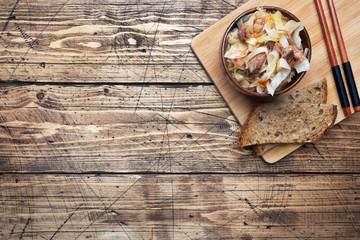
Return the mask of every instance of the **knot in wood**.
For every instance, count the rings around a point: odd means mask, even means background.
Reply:
[[[42,100],[44,97],[45,96],[43,92],[41,92],[36,95],[39,100]]]

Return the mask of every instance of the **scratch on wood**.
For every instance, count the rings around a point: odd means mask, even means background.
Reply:
[[[202,134],[197,138],[195,139],[182,150],[184,151],[194,144],[203,137],[207,134],[220,123],[221,123],[221,121],[217,123],[216,123],[206,130],[206,132]],[[175,159],[179,157],[184,152],[181,152],[179,153],[174,156],[173,155],[173,159]]]
[[[223,169],[228,169],[228,167],[218,158],[208,150],[203,147],[202,144],[201,144],[196,140],[195,139],[195,143],[206,152],[213,158],[221,164]],[[230,171],[229,169],[228,171]]]
[[[62,227],[69,221],[76,211],[78,211],[83,204],[80,204],[80,206],[76,208],[74,212],[69,215],[68,217],[59,227],[54,233],[51,237],[50,240],[52,240]]]
[[[102,200],[90,186],[83,178],[81,178],[86,185],[87,185],[88,189],[90,189],[90,191],[94,193],[97,198],[105,208],[105,212],[106,210],[108,213],[109,208],[107,208],[105,204]],[[123,222],[118,220],[114,215],[110,214],[122,229],[129,239],[131,240],[131,239],[127,232],[122,225],[122,224],[124,225],[128,225]],[[110,213],[114,212],[117,216],[118,215],[116,211],[112,210],[111,212],[110,210]]]
[[[227,4],[235,9],[238,7],[234,5],[228,2],[228,1],[223,0],[221,1]]]
[[[10,237],[14,232],[14,230],[17,224],[15,224],[10,233]]]
[[[149,46],[149,54],[147,63],[145,69],[144,77],[143,78],[143,82],[145,82],[147,74],[150,61],[151,61],[153,49],[155,45],[156,41],[156,39],[159,29],[160,21],[162,17],[163,13],[164,15],[164,10],[166,5],[166,1],[165,0],[161,13],[161,17],[160,15],[156,23],[157,25],[154,35],[153,40],[151,44],[151,46]],[[134,112],[136,113],[137,108],[138,110],[138,105],[139,105],[143,89],[143,85],[140,91],[136,106]]]
[[[324,161],[325,159],[324,157],[317,148],[314,143],[311,143],[314,148],[316,151],[320,156]]]
[[[192,238],[183,230],[177,226],[178,229],[183,232],[185,236],[189,238],[191,240],[193,240],[193,238]]]
[[[15,16],[13,16],[13,12],[14,12],[20,0],[17,0],[10,13],[8,17],[6,22],[5,23],[4,27],[3,27],[1,35],[2,33],[3,35],[3,33],[6,29],[10,20],[15,19]]]
[[[35,40],[30,36],[21,28],[19,24],[15,23],[14,22],[15,26],[21,35],[22,37],[25,41],[29,48],[34,49],[34,46],[38,44],[37,40]]]
[[[173,183],[173,179],[171,176],[171,189],[172,197],[171,195],[172,207],[172,227],[173,235],[173,239],[175,239],[175,215],[174,200],[174,190]],[[170,161],[170,167],[171,165],[171,159]]]
[[[23,233],[24,235],[25,231],[31,220],[31,218],[28,218],[26,223],[19,238],[20,239],[24,238],[23,237]]]
[[[259,214],[256,210],[254,205],[246,198],[244,199],[245,201],[254,212],[258,217],[259,215]]]
[[[88,228],[89,228],[102,216],[108,211],[109,211],[111,207],[123,197],[131,188],[141,180],[143,179],[144,175],[140,177],[126,189],[125,190],[122,194],[113,201],[107,208],[92,221],[84,230],[79,233],[79,234],[75,239],[75,240],[79,238],[82,234],[86,232]],[[155,167],[157,163],[156,163],[149,167],[149,169],[145,172],[148,172]]]
[[[131,188],[143,178],[143,176],[142,176],[139,178],[132,184],[117,198],[100,214],[82,231],[79,234],[75,239],[75,240],[79,238],[86,230],[94,224],[96,220],[97,220],[102,216],[118,201],[128,192]]]
[[[10,81],[13,77],[16,71],[20,65],[25,59],[26,56],[31,49],[34,49],[30,46],[34,46],[32,45],[36,44],[37,40],[41,38],[43,33],[49,25],[55,18],[67,3],[70,0],[66,0],[61,6],[59,9],[46,25],[42,30],[37,38],[31,43],[29,48],[27,50],[24,54],[21,59],[16,66],[10,75],[9,79]],[[19,1],[20,0],[16,1],[19,2]]]

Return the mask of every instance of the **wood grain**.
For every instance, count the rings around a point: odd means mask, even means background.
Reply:
[[[359,114],[355,114],[346,121],[330,131],[327,136],[315,145],[306,145],[275,166],[269,166],[260,159],[255,157],[251,150],[242,150],[235,145],[239,130],[239,125],[213,86],[193,85],[101,85],[26,85],[20,86],[11,84],[2,87],[0,94],[0,101],[4,103],[0,108],[0,172],[7,172],[162,172],[281,172],[285,171],[298,172],[360,172],[360,151]]]
[[[344,113],[340,111],[341,107],[328,60],[323,56],[327,56],[325,43],[322,37],[321,30],[317,17],[315,5],[312,0],[297,2],[286,3],[280,0],[276,1],[272,0],[266,1],[250,1],[240,7],[200,34],[193,40],[192,47],[208,73],[221,93],[238,120],[242,123],[244,123],[255,103],[253,99],[238,92],[231,83],[226,74],[224,69],[221,68],[221,60],[220,49],[224,33],[229,25],[235,18],[248,9],[262,5],[275,5],[286,9],[291,12],[301,20],[308,31],[312,44],[312,53],[311,68],[306,74],[302,81],[291,90],[287,94],[321,80],[325,76],[328,80],[328,103],[337,105],[339,110],[336,122],[343,120],[345,118]],[[353,27],[360,19],[359,14],[348,10],[354,7],[360,8],[360,1],[347,0],[339,2],[336,7],[344,22],[342,31],[350,46],[356,50],[350,53],[349,57],[356,61],[360,61],[360,56],[358,53],[360,49],[356,39],[360,38],[360,31]],[[270,163],[276,162],[295,150],[301,146],[301,144],[287,144],[271,149],[262,156],[264,160]],[[355,78],[360,85],[360,69],[355,69],[354,73]]]
[[[15,238],[32,239],[204,239],[267,239],[271,238],[290,239],[358,239],[360,235],[360,200],[359,195],[360,175],[313,175],[309,176],[291,175],[263,175],[259,176],[249,175],[168,175],[164,176],[148,175],[106,175],[102,176],[86,175],[6,175],[1,176],[1,202],[0,235],[2,239]]]
[[[191,51],[190,44],[192,38],[246,1],[194,0],[163,1],[67,0],[56,1],[34,0],[0,0],[0,103],[0,239],[267,239],[271,237],[291,239],[359,239],[359,191],[360,155],[359,114],[355,114],[338,125],[316,145],[306,145],[273,166],[255,157],[250,150],[240,150],[235,144],[239,128],[238,123]]]
[[[208,78],[192,52],[190,46],[192,38],[237,7],[221,1],[186,1],[188,0],[154,2],[144,0],[134,1],[96,0],[86,4],[82,1],[68,0],[51,2],[42,0],[30,1],[19,1],[12,13],[15,1],[0,0],[0,14],[1,18],[0,25],[3,29],[0,38],[0,61],[2,65],[0,72],[1,81],[63,82],[209,82]],[[243,1],[236,1],[237,6]]]

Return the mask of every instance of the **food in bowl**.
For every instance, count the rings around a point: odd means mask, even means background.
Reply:
[[[229,71],[236,80],[244,88],[254,92],[273,95],[278,91],[283,90],[296,74],[310,70],[310,65],[308,57],[309,49],[303,47],[302,40],[299,33],[305,28],[302,23],[287,18],[278,10],[271,11],[261,8],[257,8],[255,12],[250,13],[240,18],[237,22],[235,27],[227,34],[224,57]]]

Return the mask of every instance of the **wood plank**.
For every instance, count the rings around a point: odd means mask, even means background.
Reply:
[[[2,239],[14,238],[27,239],[198,239],[266,239],[270,238],[291,239],[360,239],[360,200],[359,196],[360,186],[360,175],[263,175],[259,176],[249,175],[169,175],[162,176],[150,175],[107,175],[103,176],[85,175],[5,175],[0,176],[1,203],[0,234]]]
[[[341,172],[360,173],[360,134],[359,130],[360,114],[355,114],[332,130],[319,142],[315,145],[308,144],[274,166],[270,166],[254,156],[251,150],[242,150],[235,145],[239,130],[239,125],[214,87],[210,85],[44,85],[25,85],[21,86],[11,84],[1,86],[0,100],[3,104],[0,108],[0,172],[118,172],[237,172]]]
[[[325,76],[328,80],[328,103],[334,104],[338,106],[338,116],[336,122],[342,121],[345,117],[342,110],[328,61],[325,43],[322,36],[316,9],[313,1],[309,0],[300,2],[294,1],[290,3],[279,0],[272,0],[258,1],[254,0],[246,3],[197,36],[193,41],[192,46],[197,55],[210,76],[239,121],[242,123],[246,122],[247,117],[256,102],[249,97],[239,93],[231,83],[222,67],[220,52],[221,45],[224,34],[227,28],[235,18],[248,9],[259,6],[270,6],[274,5],[288,10],[301,20],[308,32],[312,43],[312,51],[311,68],[306,74],[303,80],[287,94],[321,80]],[[342,32],[349,51],[349,59],[356,62],[360,62],[360,56],[358,53],[360,49],[357,39],[360,37],[360,30],[355,27],[360,18],[358,14],[353,11],[348,11],[354,8],[360,8],[360,1],[350,0],[344,0],[336,3],[336,8],[342,24]],[[283,144],[270,150],[263,155],[264,160],[270,163],[274,163],[303,145],[301,144]],[[360,68],[354,68],[354,74],[358,87],[360,86]]]
[[[191,50],[190,45],[192,38],[237,7],[222,1],[205,2],[200,0],[194,1],[183,0],[150,2],[146,0],[121,2],[110,0],[96,0],[85,4],[80,0],[52,1],[39,0],[33,1],[14,1],[0,0],[0,30],[2,29],[0,40],[0,61],[2,65],[0,72],[0,79],[4,81],[19,80],[17,81],[57,82],[210,82]],[[237,5],[244,1],[237,1]]]

